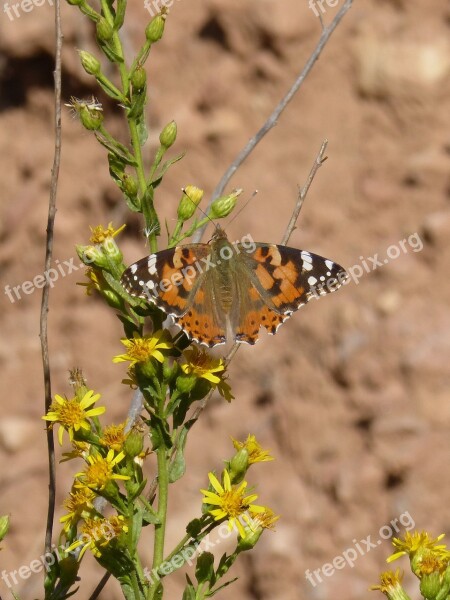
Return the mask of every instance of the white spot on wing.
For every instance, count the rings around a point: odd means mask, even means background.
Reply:
[[[157,257],[156,254],[153,254],[148,257],[148,270],[151,275],[153,275],[157,273],[156,264]]]
[[[134,275],[136,273],[138,266],[136,263],[130,266],[130,272]]]
[[[327,259],[326,261],[325,259],[325,264],[327,268],[331,270],[332,269],[334,265],[333,261]]]
[[[310,276],[308,279],[308,283],[309,285],[313,285],[317,284],[317,280],[314,276]]]

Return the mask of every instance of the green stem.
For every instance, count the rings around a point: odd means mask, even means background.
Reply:
[[[165,532],[168,501],[168,489],[169,483],[168,470],[167,455],[165,447],[163,443],[157,450],[158,478],[158,518],[160,523],[155,526],[154,549],[152,568],[152,572],[156,573],[158,569],[164,561],[164,552]],[[148,590],[147,600],[153,600],[156,591],[160,584],[157,580]]]

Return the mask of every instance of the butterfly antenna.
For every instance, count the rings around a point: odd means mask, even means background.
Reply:
[[[238,211],[238,212],[234,214],[232,218],[226,223],[225,228],[229,226],[241,213],[247,206],[252,199],[257,195],[258,191],[259,190],[255,190],[250,197]]]

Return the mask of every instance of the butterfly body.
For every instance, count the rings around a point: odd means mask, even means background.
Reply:
[[[343,268],[329,260],[305,251],[274,244],[256,243],[248,236],[244,236],[240,242],[230,242],[222,229],[218,227],[209,243],[189,244],[158,252],[142,259],[125,270],[121,282],[130,295],[143,298],[155,304],[173,318],[190,339],[210,347],[224,343],[226,339],[253,344],[257,341],[260,327],[264,326],[270,334],[274,334],[280,325],[299,308],[313,297],[318,297],[336,289],[346,280],[347,276]]]

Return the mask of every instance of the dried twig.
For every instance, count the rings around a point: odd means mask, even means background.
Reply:
[[[307,180],[302,188],[299,188],[299,191],[296,205],[292,214],[281,243],[283,245],[287,245],[290,237],[296,226],[296,223],[303,205],[305,199],[314,178],[318,170],[326,159],[324,156],[325,151],[329,141],[325,139],[322,145],[308,176]]]
[[[276,124],[281,114],[295,95],[301,86],[325,47],[332,34],[342,19],[351,7],[353,0],[346,0],[328,27],[322,25],[322,32],[319,41],[307,62],[290,89],[277,106],[264,124],[255,135],[251,138],[232,163],[223,176],[213,193],[207,208],[209,208],[214,200],[223,194],[225,187],[236,172],[253,151],[257,145],[263,138]],[[193,237],[193,241],[196,242],[200,240],[207,225],[197,231]]]
[[[53,251],[53,239],[57,192],[61,153],[61,65],[62,37],[60,6],[60,0],[56,0],[55,5],[55,68],[54,72],[55,108],[54,124],[55,128],[55,143],[48,211],[46,247],[44,273],[50,269]],[[45,414],[49,409],[52,401],[51,388],[51,378],[48,345],[48,325],[49,283],[47,280],[42,293],[40,317],[40,330],[41,350],[43,366],[45,402]],[[49,490],[47,520],[45,539],[45,553],[51,553],[55,500],[56,476],[55,469],[54,442],[53,433],[50,422],[47,426],[47,439],[49,474]]]

